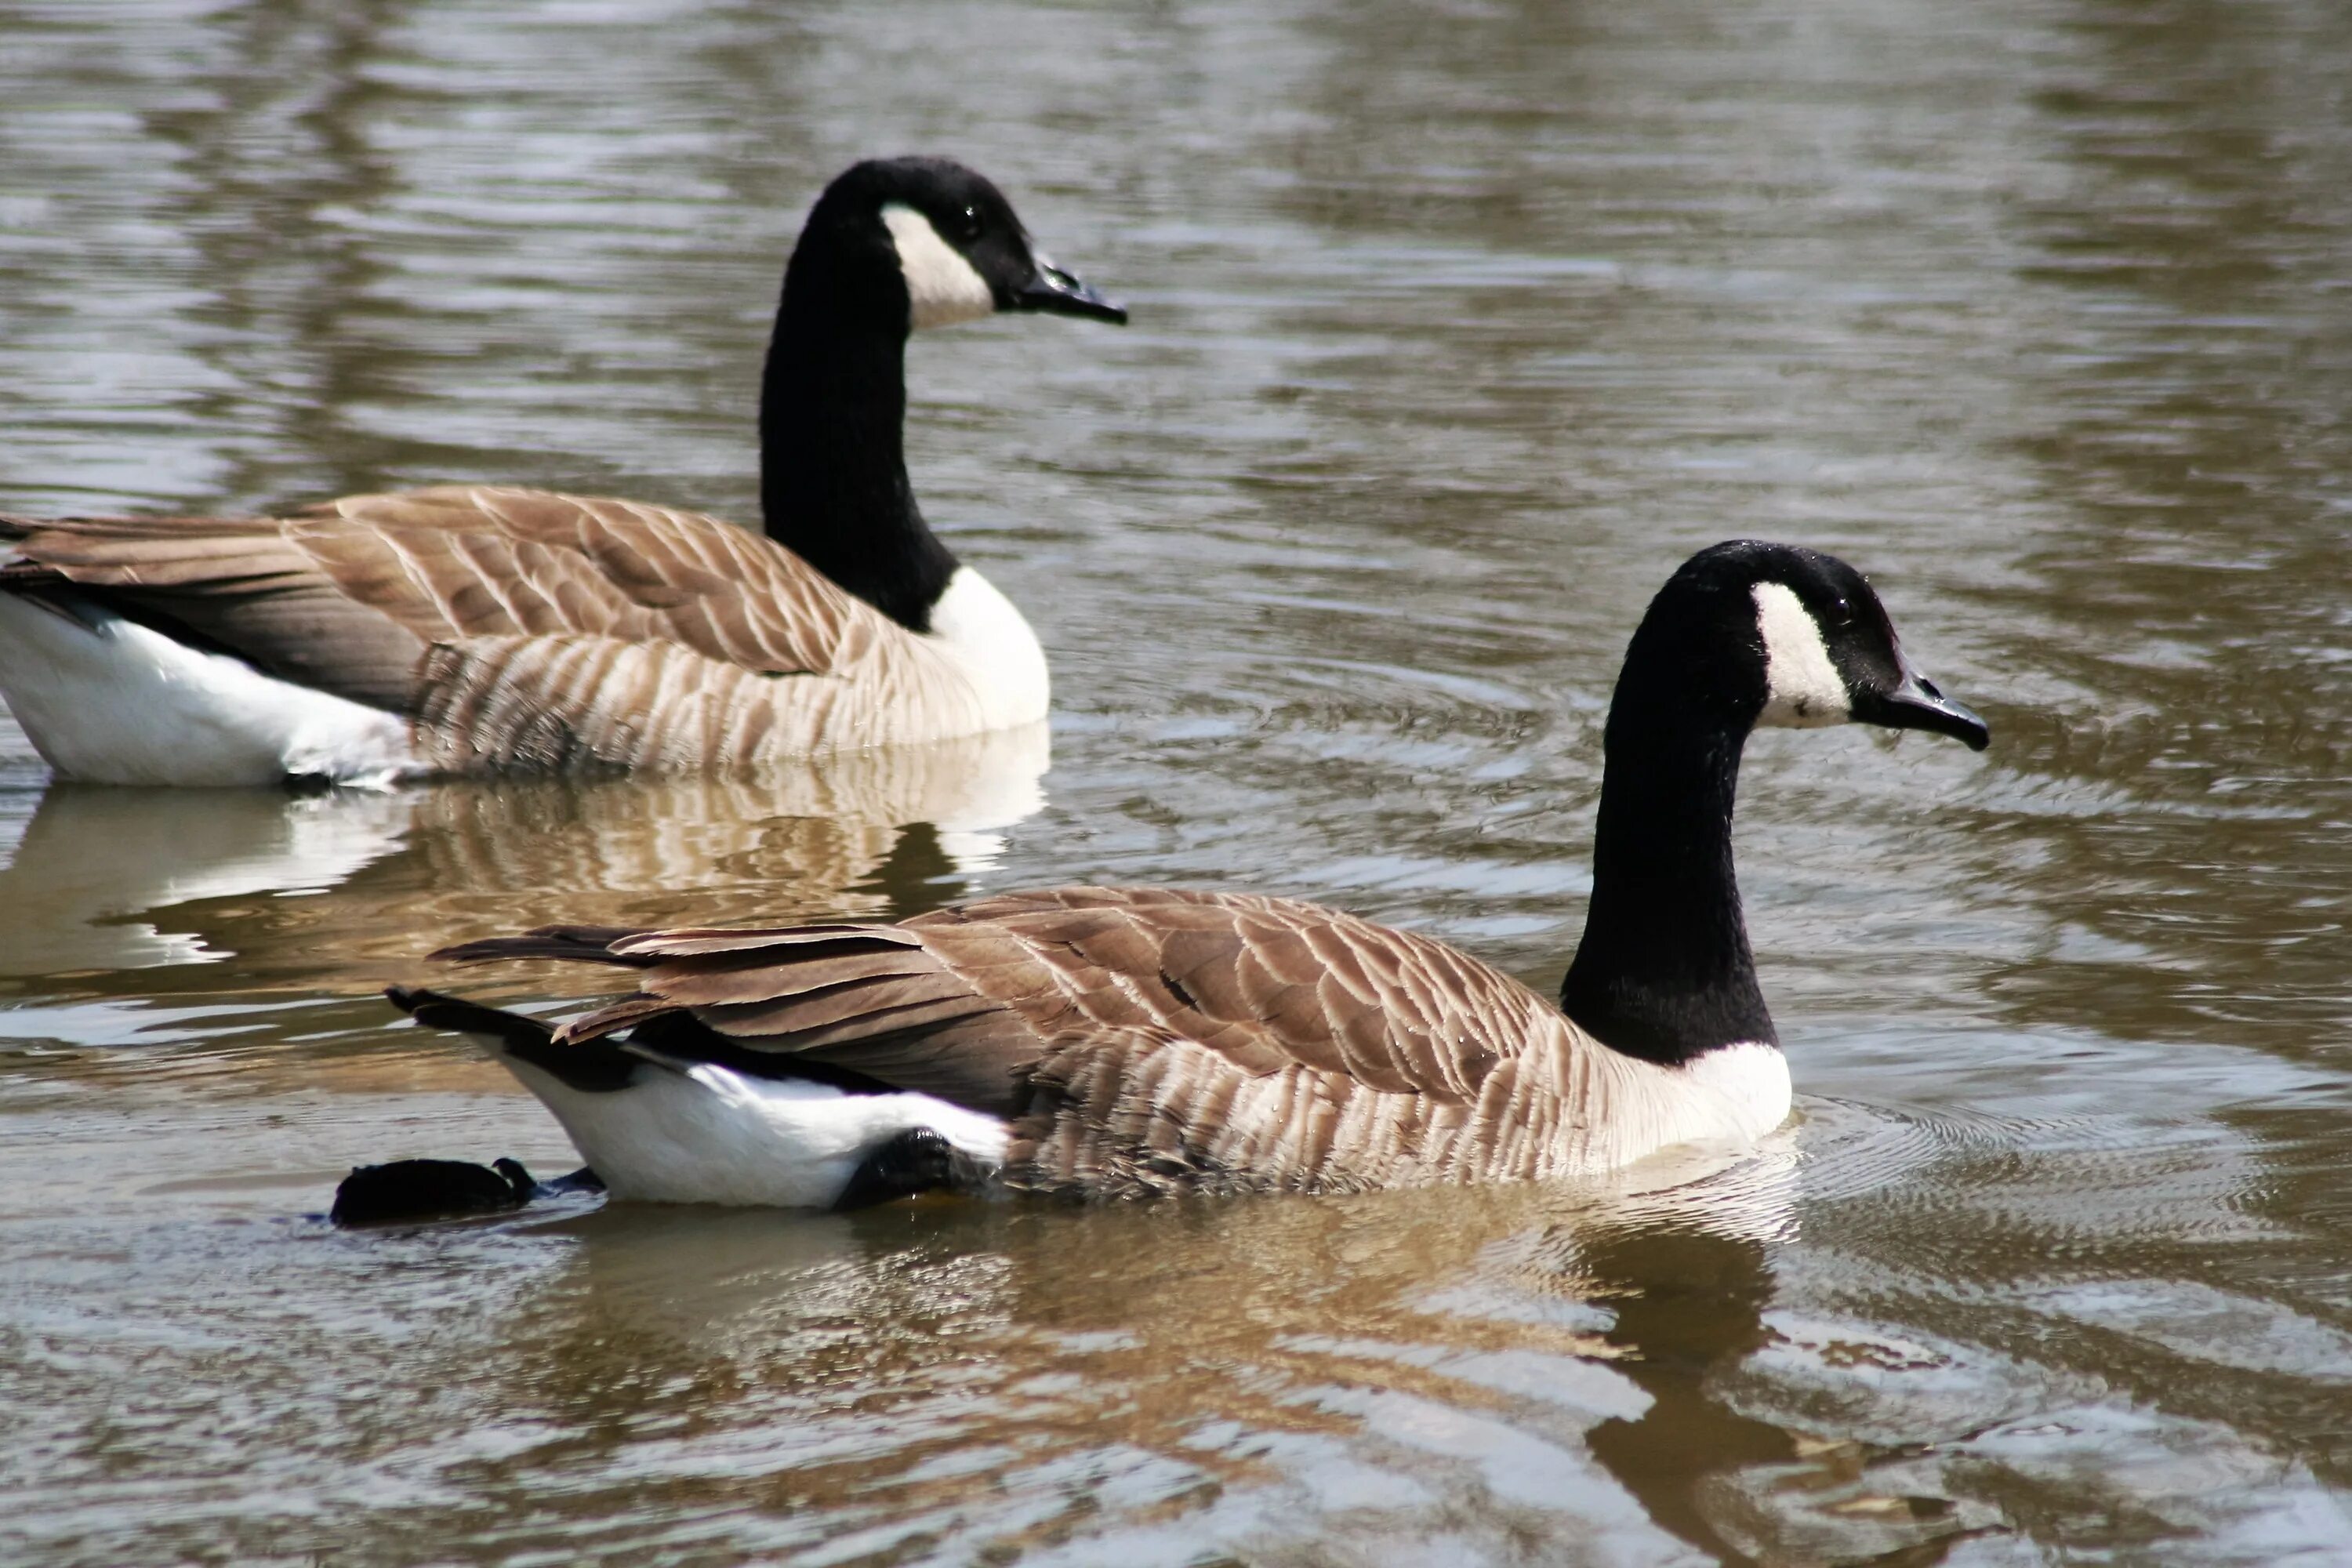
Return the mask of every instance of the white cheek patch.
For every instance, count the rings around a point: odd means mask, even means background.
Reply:
[[[1767,697],[1758,724],[1789,727],[1820,727],[1846,722],[1850,717],[1850,697],[1823,642],[1818,624],[1792,590],[1779,583],[1756,584],[1753,593],[1766,662]]]
[[[921,330],[992,315],[996,307],[992,291],[968,259],[942,238],[927,217],[913,207],[895,203],[885,205],[881,214],[893,239],[911,301],[913,328]]]

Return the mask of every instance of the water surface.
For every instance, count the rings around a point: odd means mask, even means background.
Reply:
[[[823,179],[866,152],[945,150],[996,175],[1054,253],[1134,306],[1130,329],[1004,320],[922,340],[911,353],[915,479],[932,520],[1032,615],[1055,662],[1050,738],[741,784],[467,784],[385,797],[55,787],[13,730],[0,745],[0,1557],[45,1563],[2337,1563],[2352,1552],[2352,13],[2325,2],[1409,5],[543,5],[131,0],[0,8],[0,503],[17,510],[241,509],[439,479],[516,479],[752,514],[751,400],[784,247]],[[1068,879],[1181,881],[1303,894],[1446,936],[1549,989],[1581,920],[1603,705],[1641,605],[1688,550],[1746,532],[1829,547],[1874,574],[1917,657],[1993,721],[1993,752],[1846,731],[1759,736],[1746,773],[1738,852],[1759,957],[1801,1092],[1791,1127],[1744,1159],[1675,1155],[1588,1186],[1091,1210],[930,1203],[844,1217],[570,1206],[481,1226],[341,1236],[309,1219],[349,1163],[413,1152],[566,1161],[536,1103],[373,998],[438,943],[549,919],[694,921],[907,913],[983,891]],[[555,1000],[592,981],[531,969],[467,982],[488,994]]]

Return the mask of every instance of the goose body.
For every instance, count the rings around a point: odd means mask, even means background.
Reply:
[[[1760,1137],[1787,1116],[1790,1079],[1776,1047],[1745,1043],[1688,1063],[1659,1064],[1610,1050],[1532,989],[1431,939],[1294,900],[1150,888],[1067,888],[999,897],[888,926],[626,934],[550,931],[536,942],[479,943],[464,957],[554,953],[637,965],[641,994],[557,1034],[421,992],[394,997],[422,1020],[481,1038],[555,1114],[591,1168],[623,1199],[828,1206],[848,1184],[863,1154],[901,1134],[929,1130],[974,1165],[1024,1189],[1093,1194],[1189,1187],[1326,1191],[1557,1177],[1612,1168],[1673,1142]],[[757,1037],[736,1034],[730,1021],[756,1018]]]
[[[645,931],[557,926],[451,950],[443,957],[576,959],[634,970],[635,993],[559,1028],[426,991],[391,994],[417,1020],[481,1040],[547,1103],[617,1198],[822,1205],[945,1184],[1109,1195],[1181,1189],[1327,1191],[1537,1179],[1612,1169],[1675,1142],[1755,1140],[1787,1116],[1790,1079],[1757,984],[1730,866],[1730,807],[1740,745],[1754,724],[1861,721],[1943,731],[1981,749],[1983,722],[1912,671],[1869,584],[1843,562],[1790,547],[1736,542],[1696,555],[1660,593],[1635,635],[1612,705],[1591,914],[1559,1002],[1435,940],[1311,904],[1250,894],[1089,886],[1008,894],[890,923]]]
[[[234,785],[299,777],[374,785],[439,773],[581,768],[737,770],[842,749],[938,740],[1035,721],[1050,691],[1043,649],[1017,608],[930,533],[914,502],[903,461],[904,344],[908,331],[1003,310],[1045,310],[1122,321],[1125,314],[1034,250],[1005,199],[981,176],[941,160],[862,163],[834,182],[813,211],[787,272],[761,397],[763,536],[709,516],[637,502],[483,485],[352,496],[268,519],[0,517],[0,695],[56,773],[92,782]]]

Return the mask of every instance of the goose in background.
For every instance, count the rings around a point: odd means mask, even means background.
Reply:
[[[334,500],[278,518],[0,518],[0,697],[60,777],[126,784],[246,784],[293,779],[380,785],[434,773],[582,769],[738,770],[849,748],[934,741],[1042,720],[1049,693],[1044,652],[1019,611],[929,531],[916,504],[903,458],[904,351],[908,332],[1002,311],[1047,311],[1122,322],[1126,312],[1036,250],[1005,197],[979,174],[940,158],[861,162],[832,182],[813,208],[788,265],[765,370],[760,414],[764,537],[703,515],[639,502],[492,486],[456,486]]]
[[[1733,873],[1731,826],[1738,760],[1752,727],[1859,723],[1939,731],[1983,750],[1986,724],[1912,668],[1872,586],[1844,562],[1798,547],[1735,541],[1696,553],[1657,593],[1633,638],[1610,707],[1588,922],[1557,1003],[1450,946],[1328,908],[1256,894],[1074,886],[996,896],[890,924],[843,921],[750,930],[550,927],[445,951],[452,960],[568,958],[635,970],[637,992],[561,1026],[418,989],[389,993],[417,1021],[479,1040],[546,1104],[616,1198],[845,1207],[934,1186],[1005,1188],[1098,1196],[1184,1189],[1332,1191],[1545,1178],[1611,1169],[1681,1142],[1759,1139],[1787,1116],[1790,1079],[1759,985]]]

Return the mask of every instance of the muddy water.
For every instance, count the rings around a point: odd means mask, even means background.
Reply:
[[[740,784],[454,787],[387,798],[55,787],[12,730],[0,745],[0,1559],[45,1563],[2334,1563],[2352,1558],[2352,13],[2325,2],[1083,7],[420,5],[144,2],[0,9],[0,502],[16,509],[236,508],[445,479],[515,479],[751,513],[751,395],[782,248],[822,178],[862,152],[949,150],[999,176],[1055,253],[1135,306],[1131,329],[1010,320],[939,335],[913,352],[916,479],[932,518],[1033,615],[1056,663],[1051,735]],[[1165,880],[1299,892],[1445,935],[1549,987],[1580,921],[1602,704],[1643,600],[1689,548],[1744,532],[1828,546],[1874,572],[1921,659],[1993,721],[1992,752],[1845,731],[1766,734],[1750,749],[1738,852],[1759,953],[1801,1092],[1791,1127],[1746,1159],[1666,1158],[1591,1187],[1085,1211],[945,1204],[836,1217],[570,1207],[474,1227],[341,1236],[309,1219],[350,1163],[404,1153],[566,1155],[535,1104],[372,999],[434,944],[543,919],[707,921],[897,911],[1057,879]],[[551,999],[579,980],[525,971],[483,988]]]

